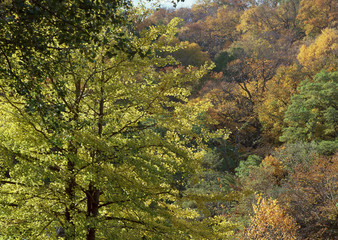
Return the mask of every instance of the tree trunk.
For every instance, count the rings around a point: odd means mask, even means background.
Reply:
[[[72,220],[71,211],[72,213],[75,208],[75,186],[76,184],[74,175],[73,177],[74,167],[74,163],[70,160],[68,160],[68,170],[71,174],[70,179],[67,181],[66,192],[67,195],[70,200],[70,204],[68,208],[67,206],[65,212],[65,216],[67,223],[68,224],[69,224],[65,230],[65,240],[75,240],[75,228],[74,224]]]
[[[92,222],[91,221],[96,220],[94,219],[98,216],[99,204],[99,196],[100,194],[98,189],[91,183],[90,182],[88,191],[86,192],[87,202],[87,219],[91,220],[90,221],[88,221],[92,223],[89,226],[87,230],[87,240],[95,240],[96,228]]]

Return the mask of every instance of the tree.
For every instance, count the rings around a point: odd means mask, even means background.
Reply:
[[[223,1],[226,3],[211,1],[206,1],[206,2],[194,5],[191,11],[195,15],[196,21],[187,22],[181,29],[179,36],[180,39],[184,41],[196,42],[202,47],[203,51],[207,51],[213,59],[218,52],[228,47],[231,43],[237,39],[238,35],[236,30],[236,26],[239,21],[239,16],[243,9],[235,4],[230,3],[230,1]]]
[[[248,148],[252,147],[254,141],[257,140],[257,133],[259,128],[259,124],[257,118],[253,117],[253,104],[247,97],[246,93],[240,88],[238,84],[234,83],[223,82],[220,87],[213,89],[204,96],[205,99],[209,99],[213,105],[208,112],[208,116],[211,120],[213,127],[219,129],[228,129],[232,132],[229,137],[230,142],[238,149],[243,150],[243,148]]]
[[[299,10],[299,0],[291,0],[273,1],[267,0],[258,5],[254,4],[242,14],[240,23],[236,28],[244,34],[253,34],[263,39],[268,40],[281,48],[280,50],[287,51],[287,48],[295,41],[304,35],[301,30],[299,22],[297,19],[297,15]]]
[[[299,88],[299,94],[295,94],[291,99],[291,104],[286,111],[284,120],[287,125],[283,130],[283,134],[280,139],[282,141],[287,141],[291,142],[300,141],[323,140],[334,140],[337,136],[337,104],[338,100],[336,95],[337,87],[337,72],[327,72],[323,70],[320,73],[316,74],[312,81],[307,79],[302,82]]]
[[[287,171],[283,165],[281,161],[274,157],[275,156],[268,155],[263,159],[262,164],[263,167],[269,168],[269,167],[273,169],[273,173],[272,174],[274,178],[275,176],[275,181],[273,181],[277,184],[280,184],[281,180],[284,179],[287,174]]]
[[[223,52],[219,52],[215,57],[215,61],[214,61],[216,66],[214,70],[216,72],[223,72],[227,71],[225,70],[228,63],[236,59],[235,58],[235,57],[228,53],[229,52],[224,51]]]
[[[337,189],[336,185],[337,181],[336,177],[338,169],[338,156],[336,154],[330,157],[316,157],[309,165],[301,164],[295,165],[293,171],[284,187],[284,192],[280,197],[281,201],[288,206],[288,212],[294,217],[301,228],[299,230],[302,239],[334,239],[336,235],[337,223]]]
[[[326,28],[322,32],[314,41],[313,43],[308,46],[304,45],[301,46],[299,53],[297,57],[298,61],[299,61],[308,73],[313,74],[318,72],[323,69],[330,71],[335,71],[338,65],[337,61],[336,56],[338,49],[337,40],[338,42],[338,31],[335,29]]]
[[[253,205],[254,214],[251,218],[251,222],[249,227],[247,228],[243,239],[285,239],[289,240],[296,239],[296,232],[298,227],[296,222],[293,217],[292,217],[286,213],[276,200],[270,199],[265,199],[261,196],[258,195],[256,205]]]
[[[236,174],[239,178],[243,178],[248,176],[250,171],[253,167],[259,166],[262,160],[259,156],[255,155],[249,155],[246,161],[240,161],[239,166],[235,169],[236,173]]]
[[[210,62],[210,59],[208,53],[202,51],[200,46],[196,43],[182,42],[180,43],[182,47],[173,53],[171,55],[176,59],[184,66],[190,66],[188,65],[196,66],[198,67],[203,65],[207,62]]]
[[[1,236],[18,238],[51,239],[62,237],[67,240],[113,238],[120,239],[165,238],[186,239],[191,235],[208,238],[209,221],[199,222],[193,221],[199,214],[195,211],[181,208],[177,202],[180,195],[176,185],[175,173],[179,172],[188,177],[199,169],[199,159],[202,154],[198,136],[192,131],[200,113],[207,110],[208,105],[187,104],[188,91],[185,84],[201,77],[207,70],[207,66],[196,70],[168,69],[164,71],[154,71],[174,61],[171,57],[163,58],[156,56],[157,51],[172,51],[176,49],[167,46],[167,42],[175,35],[175,20],[166,27],[153,27],[141,33],[141,37],[135,37],[126,26],[106,25],[94,39],[84,38],[80,45],[73,39],[53,38],[56,42],[46,59],[41,55],[49,50],[49,42],[42,51],[27,44],[21,49],[3,50],[1,61],[5,64],[0,76],[1,85],[0,152],[1,165],[0,190],[0,218]],[[34,24],[40,33],[47,32],[41,38],[49,37],[53,31],[64,33],[59,23],[55,26],[50,22],[51,29],[39,27],[38,21]],[[128,46],[119,48],[121,41],[113,36],[126,36]],[[6,31],[16,36],[10,25]],[[31,7],[30,2],[23,2],[27,8]],[[222,225],[223,219],[217,219],[217,223]],[[190,143],[190,139],[195,139],[195,146]],[[81,38],[82,34],[80,30],[75,32]],[[38,66],[40,60],[47,65]],[[127,49],[138,49],[134,53]],[[41,21],[48,21],[44,16]],[[52,66],[56,69],[50,72]]]
[[[277,69],[276,73],[271,80],[266,83],[267,89],[263,96],[262,102],[257,106],[256,110],[258,114],[259,120],[262,125],[263,131],[262,135],[266,144],[271,142],[275,143],[279,143],[279,138],[282,134],[282,130],[285,124],[283,121],[285,112],[290,104],[291,96],[297,93],[297,88],[301,80],[305,78],[305,73],[301,71],[301,68],[295,64],[291,66],[282,66]]]
[[[78,0],[64,1],[43,0],[43,1],[12,0],[1,3],[0,26],[0,70],[1,78],[5,78],[10,81],[17,94],[22,96],[28,108],[43,111],[49,111],[43,103],[47,100],[41,90],[40,86],[47,78],[51,79],[60,72],[63,72],[62,63],[68,59],[74,50],[79,50],[93,60],[102,41],[106,43],[110,42],[111,48],[108,54],[112,55],[115,50],[122,50],[132,56],[137,53],[141,54],[145,52],[130,45],[127,34],[130,30],[131,17],[129,13],[132,12],[130,2],[122,0],[114,1],[82,1]],[[59,85],[53,85],[61,95],[65,87],[63,82],[59,82]],[[126,27],[124,31],[115,31],[114,26]],[[22,80],[27,76],[33,76],[30,80],[25,82]],[[104,39],[100,39],[105,30]]]
[[[304,27],[306,34],[311,35],[315,35],[320,33],[324,29],[328,27],[334,28],[337,23],[337,6],[335,0],[301,0],[300,4],[301,6],[299,13],[297,17],[300,20],[304,23]]]
[[[87,43],[93,41],[98,40],[98,34],[108,25],[114,24],[121,25],[127,23],[128,19],[125,15],[120,15],[120,10],[126,11],[131,8],[131,3],[125,0],[111,1],[86,1],[72,0],[67,2],[47,0],[38,1],[34,0],[30,1],[22,0],[5,0],[1,5],[1,46],[6,47],[2,44],[8,44],[7,51],[14,52],[18,50],[28,54],[34,51],[42,52],[50,50],[54,47],[58,47],[65,51],[67,47],[76,48],[81,48]]]

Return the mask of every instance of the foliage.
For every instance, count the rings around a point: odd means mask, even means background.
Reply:
[[[35,51],[42,52],[46,52],[53,47],[60,47],[63,52],[67,47],[76,48],[81,48],[90,42],[99,40],[98,36],[107,25],[117,24],[122,25],[128,21],[128,15],[121,15],[121,12],[126,11],[132,4],[128,1],[123,0],[113,1],[86,1],[86,2],[75,0],[67,1],[69,2],[48,0],[38,1],[6,1],[1,4],[1,26],[1,43],[7,43],[6,51],[13,53],[19,49],[25,54],[30,54]]]
[[[202,214],[208,216],[225,216],[227,212],[229,212],[234,202],[239,200],[241,198],[241,194],[233,192],[231,191],[237,186],[237,182],[233,175],[226,172],[220,170],[222,163],[222,159],[213,151],[207,153],[203,158],[202,164],[203,170],[200,175],[197,179],[190,179],[186,186],[186,193],[192,194],[196,194],[214,196],[214,199],[205,199],[206,201],[200,201],[193,200],[185,203],[185,205],[196,209],[196,206],[203,205],[202,208],[203,209]]]
[[[337,92],[338,72],[330,72],[322,71],[316,75],[312,81],[307,79],[302,82],[299,88],[299,94],[294,95],[291,100],[291,104],[285,113],[285,117],[284,121],[288,126],[283,130],[283,134],[280,139],[282,141],[287,141],[291,142],[300,141],[323,140],[331,140],[337,138],[337,110],[336,108],[338,100],[336,92]]]
[[[207,51],[213,60],[218,52],[223,50],[238,38],[238,34],[236,30],[236,26],[239,22],[240,13],[242,12],[242,8],[233,1],[216,2],[214,1],[205,1],[193,6],[191,10],[193,17],[180,29],[179,38],[183,41],[197,42],[202,47],[203,51]]]
[[[208,143],[208,145],[213,151],[217,156],[219,160],[212,168],[222,173],[229,172],[233,173],[236,167],[238,166],[239,160],[242,156],[239,152],[239,148],[233,145],[228,140],[220,139],[222,138],[218,138],[216,139],[211,139]]]
[[[280,189],[280,185],[281,181],[284,177],[284,175],[279,176],[275,173],[279,173],[278,168],[272,165],[268,164],[263,164],[263,163],[258,166],[253,166],[249,168],[248,175],[241,178],[240,181],[243,190],[246,191],[256,192],[265,195],[263,196],[277,197]],[[279,172],[284,173],[284,170]],[[251,196],[248,200],[249,200],[253,197]],[[246,208],[252,207],[250,205]],[[248,203],[251,204],[249,201]]]
[[[130,0],[102,1],[5,0],[0,2],[0,215],[1,239],[166,239],[295,239],[295,219],[300,226],[298,238],[306,239],[335,238],[337,225],[336,185],[337,159],[337,56],[337,6],[334,0],[200,0],[190,8],[150,10],[143,5],[134,9]],[[261,194],[253,210],[254,192]],[[207,62],[215,60],[215,67]]]
[[[279,138],[285,125],[283,121],[285,112],[290,104],[291,96],[297,93],[297,88],[300,81],[304,78],[304,74],[296,64],[287,67],[283,66],[278,68],[276,73],[272,79],[267,82],[267,90],[264,94],[262,102],[256,107],[256,110],[263,129],[263,136],[265,140],[264,144],[267,144],[268,142],[279,143]]]
[[[325,69],[328,71],[335,71],[338,65],[336,55],[337,57],[338,45],[337,43],[338,39],[338,30],[331,28],[325,28],[321,33],[315,40],[313,43],[308,46],[304,45],[301,46],[299,53],[297,57],[298,61],[302,64],[309,73],[314,74],[318,72],[323,69]]]
[[[67,64],[68,59],[72,57],[74,50],[86,55],[88,60],[94,61],[99,51],[98,47],[103,44],[111,46],[105,53],[110,57],[120,51],[127,52],[130,58],[137,53],[144,56],[147,52],[131,44],[128,34],[130,32],[131,14],[135,11],[130,8],[130,2],[122,0],[112,1],[82,1],[78,0],[66,1],[54,1],[48,0],[38,1],[17,0],[7,1],[1,5],[0,27],[0,66],[1,78],[7,79],[18,94],[23,97],[27,108],[36,111],[50,112],[52,107],[45,103],[48,99],[40,87],[47,79],[52,79],[64,71],[63,64]],[[60,81],[53,85],[58,95],[62,96],[66,87],[64,81]],[[57,102],[54,107],[56,114],[64,107]],[[140,14],[140,20],[144,14]],[[121,27],[117,31],[116,27]],[[28,81],[27,76],[31,77]]]
[[[297,239],[296,234],[298,227],[296,222],[294,218],[288,215],[278,203],[277,200],[270,199],[266,199],[259,195],[256,195],[257,203],[253,206],[254,216],[251,217],[251,221],[250,226],[246,230],[243,239],[286,239],[288,240]]]
[[[262,159],[259,156],[255,155],[249,155],[246,161],[240,161],[239,166],[235,169],[236,173],[236,175],[240,178],[242,178],[248,176],[250,171],[252,167],[257,166],[261,163]]]
[[[210,91],[204,96],[205,99],[209,99],[214,106],[208,110],[208,116],[209,118],[217,122],[213,127],[222,129],[225,128],[229,129],[231,133],[229,139],[231,144],[240,151],[244,151],[254,145],[256,140],[259,138],[258,134],[260,126],[253,109],[253,103],[247,96],[247,92],[242,89],[241,86],[247,86],[246,83],[240,85],[234,82],[229,83],[227,82],[221,82],[221,86]]]
[[[301,6],[297,18],[303,22],[306,34],[312,35],[319,34],[321,30],[327,27],[334,27],[335,24],[337,24],[336,13],[337,15],[337,8],[335,0],[301,0],[300,4]]]
[[[216,67],[215,67],[214,71],[219,72],[224,71],[226,69],[226,65],[230,62],[235,59],[232,55],[225,51],[217,54],[215,58],[215,63]]]
[[[280,199],[288,206],[290,214],[295,218],[297,222],[301,227],[299,232],[300,232],[302,239],[334,239],[337,234],[337,215],[338,211],[337,206],[337,184],[338,158],[336,153],[333,157],[318,157],[309,165],[304,165],[300,164],[295,167],[293,172],[285,186],[285,192],[281,195]]]
[[[334,155],[338,150],[338,140],[336,139],[333,141],[320,141],[318,144],[318,153],[321,155],[327,156]]]
[[[262,166],[265,167],[271,167],[273,171],[272,174],[272,175],[275,179],[275,181],[273,181],[277,184],[280,184],[281,180],[283,180],[287,174],[287,172],[283,165],[283,164],[281,161],[270,155],[267,155],[262,161]]]
[[[202,51],[200,46],[197,43],[181,42],[182,47],[176,51],[172,53],[172,56],[179,61],[182,65],[187,66],[191,65],[194,66],[199,67],[210,61],[209,57],[207,53]]]
[[[272,45],[268,46],[276,49],[275,50],[280,52],[282,49],[285,53],[287,47],[291,46],[292,42],[298,39],[302,36],[299,21],[297,21],[297,17],[299,9],[299,0],[277,1],[267,1],[258,1],[263,3],[261,4],[253,5],[242,14],[240,22],[237,26],[237,29],[242,32],[243,36],[251,35],[256,37],[261,40],[267,40]],[[279,49],[275,48],[279,46]]]
[[[178,48],[168,46],[166,42],[174,37],[177,20],[173,20],[168,26],[153,27],[136,37],[129,32],[129,45],[143,53],[131,55],[115,47],[114,39],[109,43],[105,41],[112,32],[102,32],[99,36],[99,44],[91,42],[97,51],[94,59],[85,52],[74,49],[68,53],[67,58],[55,66],[63,70],[51,73],[41,68],[43,75],[30,71],[20,61],[20,52],[8,57],[8,67],[21,77],[20,82],[1,74],[1,108],[0,147],[2,170],[0,192],[1,211],[0,223],[2,236],[19,238],[52,239],[63,237],[67,239],[98,239],[107,238],[132,239],[147,238],[186,239],[190,236],[209,239],[217,238],[217,233],[213,233],[208,220],[202,222],[194,221],[199,215],[195,210],[182,208],[178,201],[180,196],[174,176],[178,172],[190,177],[199,172],[200,160],[203,153],[200,137],[192,130],[199,124],[199,115],[208,109],[209,104],[188,103],[189,90],[186,86],[188,82],[194,81],[207,73],[208,67],[204,66],[199,69],[168,69],[161,71],[154,70],[173,63],[172,57],[161,58],[156,55],[156,51],[174,51]],[[122,26],[110,29],[115,34],[125,30]],[[190,139],[195,139],[195,148],[190,143]],[[40,82],[31,85],[38,77]]]
[[[283,162],[283,165],[286,166],[288,171],[291,172],[293,171],[295,166],[299,164],[305,166],[309,166],[314,159],[318,156],[318,144],[315,142],[296,142],[294,143],[288,143],[284,144],[281,148],[277,149],[273,154],[274,157]]]
[[[245,226],[249,226],[250,220],[249,215],[253,213],[252,204],[254,200],[254,192],[258,193],[267,197],[272,197],[277,198],[282,190],[281,185],[284,180],[287,173],[282,163],[272,156],[268,156],[263,159],[263,161],[256,161],[261,158],[254,155],[250,155],[253,156],[252,160],[256,158],[255,165],[243,166],[243,170],[244,174],[239,175],[238,172],[235,174],[239,176],[237,187],[237,189],[244,195],[240,200],[234,207],[230,214],[235,220],[232,221],[239,221],[240,225]]]

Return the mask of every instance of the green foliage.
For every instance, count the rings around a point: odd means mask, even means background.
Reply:
[[[283,162],[283,163],[287,168],[288,170],[292,172],[295,166],[300,164],[301,165],[308,166],[318,155],[318,146],[316,142],[297,142],[295,143],[288,143],[283,145],[283,147],[274,153],[274,156],[278,159]]]
[[[299,94],[294,95],[291,100],[291,104],[286,111],[284,120],[287,126],[284,130],[280,140],[286,142],[321,140],[331,140],[337,138],[337,130],[338,122],[337,118],[338,114],[337,106],[338,100],[337,94],[338,72],[330,72],[322,71],[316,75],[312,81],[308,79],[302,82],[299,88]]]
[[[112,26],[125,26],[131,23],[129,16],[132,11],[132,2],[128,0],[105,1],[101,0],[97,1],[87,1],[75,0],[65,1],[43,0],[38,1],[16,0],[7,1],[1,5],[0,30],[0,42],[3,47],[1,50],[3,55],[7,55],[9,57],[19,51],[21,55],[22,64],[29,65],[32,69],[39,70],[37,63],[43,64],[47,66],[53,71],[49,64],[58,62],[74,49],[79,49],[95,56],[96,48],[91,43],[99,43],[103,30],[107,33],[112,30]],[[113,42],[114,48],[134,54],[138,51],[130,47],[128,36],[122,31],[113,33]],[[106,35],[106,42],[111,41],[111,36]],[[31,55],[35,59],[28,59]]]
[[[338,148],[338,140],[334,140],[336,141],[320,141],[318,144],[318,152],[320,155],[324,155],[328,156],[333,155],[337,152]]]
[[[217,163],[213,168],[217,171],[222,172],[234,172],[235,169],[238,165],[240,154],[237,147],[233,146],[228,140],[226,140],[219,138],[213,138],[215,139],[211,139],[208,143],[208,146],[213,149],[213,152],[217,155],[217,159],[219,159]]]
[[[22,53],[19,49],[12,56],[7,50],[6,61],[10,74],[2,72],[1,80],[0,155],[2,173],[0,177],[0,221],[1,235],[7,238],[52,239],[63,237],[68,240],[73,239],[187,239],[194,237],[200,239],[211,239],[219,237],[210,224],[214,219],[198,222],[199,213],[191,209],[183,209],[180,204],[180,196],[175,174],[180,173],[185,177],[194,175],[199,172],[203,146],[201,139],[194,131],[195,125],[202,125],[198,117],[209,108],[209,103],[188,103],[189,91],[186,84],[203,76],[208,70],[208,65],[197,69],[166,69],[162,71],[154,71],[174,62],[171,57],[161,58],[156,55],[156,51],[175,51],[176,47],[169,47],[166,41],[175,35],[176,18],[167,26],[153,27],[136,37],[127,31],[130,46],[139,51],[131,56],[130,52],[116,47],[117,39],[111,37],[125,31],[124,27],[112,26],[110,31],[100,32],[95,40],[86,41],[95,51],[94,57],[85,51],[70,48],[65,56],[62,51],[54,53],[63,60],[55,65],[56,70],[51,73],[42,67],[38,73],[21,63]],[[31,56],[32,61],[38,61],[41,53],[34,51]],[[195,147],[190,146],[191,139],[195,139]],[[222,226],[227,226],[224,220],[218,219]]]
[[[240,161],[239,166],[235,169],[236,173],[236,175],[240,178],[241,178],[245,177],[249,175],[250,169],[252,169],[252,167],[259,166],[262,160],[261,157],[260,157],[256,155],[249,155],[246,161]]]
[[[237,201],[241,196],[231,193],[233,186],[237,184],[234,176],[226,172],[219,170],[222,160],[219,155],[213,151],[209,151],[203,158],[202,163],[203,170],[200,175],[197,179],[190,179],[186,187],[186,193],[194,195],[194,194],[215,196],[211,199],[206,199],[203,201],[198,202],[195,200],[189,201],[184,204],[193,208],[197,206],[202,205],[202,212],[204,216],[212,216],[223,215],[229,211],[234,201]]]
[[[109,43],[111,48],[105,52],[108,57],[116,54],[114,50],[126,52],[131,57],[138,53],[143,55],[142,49],[135,48],[128,36],[127,26],[130,25],[130,9],[131,4],[129,0],[105,1],[82,1],[78,0],[62,1],[45,0],[41,1],[14,0],[7,1],[1,5],[0,27],[0,43],[1,47],[0,62],[0,77],[11,83],[12,91],[23,97],[27,110],[44,112],[45,116],[44,121],[48,121],[49,115],[58,114],[64,110],[64,104],[57,102],[46,104],[48,97],[42,91],[41,84],[47,79],[52,79],[59,73],[64,71],[68,60],[71,56],[77,50],[86,55],[87,60],[94,61],[98,51],[98,46]],[[58,96],[63,97],[66,88],[65,81],[59,81],[53,86]],[[116,32],[115,26],[124,27]],[[26,76],[31,76],[30,80]]]
[[[226,69],[226,65],[230,62],[234,60],[235,58],[234,56],[225,51],[223,52],[221,52],[216,55],[215,60],[216,67],[215,67],[214,71],[219,72],[224,71]]]
[[[337,212],[335,179],[337,170],[337,93],[335,9],[333,0],[202,1],[187,9],[153,11],[133,7],[130,0],[66,1],[44,0],[5,0],[0,2],[0,239],[87,239],[234,239],[244,239],[246,226],[249,238],[279,238],[290,229],[289,239],[294,239],[295,223],[287,216],[292,215],[301,226],[299,232],[303,238],[332,238],[335,234]],[[209,129],[229,129],[231,133],[215,137]],[[254,191],[263,194],[253,210]],[[207,74],[211,69],[210,57],[215,60],[214,72]],[[286,143],[270,155],[272,150],[281,141]],[[306,80],[299,86],[299,81],[318,73],[314,77]],[[243,153],[248,157],[246,161],[239,162]],[[263,161],[253,153],[266,156]],[[250,225],[250,212],[255,214]],[[176,20],[175,16],[182,17],[183,21]]]

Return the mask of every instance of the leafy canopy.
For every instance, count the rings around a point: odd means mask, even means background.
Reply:
[[[182,208],[179,203],[180,194],[174,176],[178,172],[186,176],[193,176],[199,169],[199,160],[203,154],[201,138],[192,130],[199,124],[199,115],[208,109],[209,105],[188,103],[189,94],[188,83],[202,77],[208,70],[208,65],[200,68],[170,69],[164,67],[175,62],[172,57],[160,58],[155,52],[178,50],[166,44],[175,36],[176,18],[167,26],[153,27],[136,37],[128,27],[115,19],[109,22],[106,18],[109,14],[110,1],[96,2],[88,8],[80,6],[81,1],[56,2],[50,20],[46,15],[49,1],[11,1],[4,5],[5,18],[0,21],[13,21],[1,29],[1,47],[6,40],[7,35],[18,37],[8,48],[2,48],[0,79],[1,84],[0,150],[1,169],[0,180],[0,219],[1,237],[14,238],[54,239],[60,237],[67,239],[138,239],[142,238],[177,239],[188,239],[192,237],[210,239],[219,237],[215,229],[225,228],[227,234],[231,232],[228,223],[222,218],[200,221],[194,221],[199,215],[196,211]],[[24,28],[20,24],[22,19],[28,22],[27,31],[36,27],[36,33],[27,33],[21,40],[19,32]],[[80,29],[68,27],[68,21],[80,26],[93,23],[98,25],[87,28],[89,36]],[[123,13],[127,6],[114,5],[110,11]],[[41,45],[35,44],[38,39],[44,40]],[[32,10],[37,11],[34,16],[28,15]],[[36,8],[39,3],[43,4],[41,8]]]
[[[334,140],[337,136],[337,104],[338,100],[336,92],[337,92],[337,72],[327,72],[323,70],[320,73],[316,74],[313,80],[306,79],[301,84],[299,88],[299,94],[295,94],[291,99],[291,104],[286,111],[284,120],[287,126],[283,131],[283,134],[280,139],[282,141],[287,141],[291,142],[300,141],[323,140]]]

